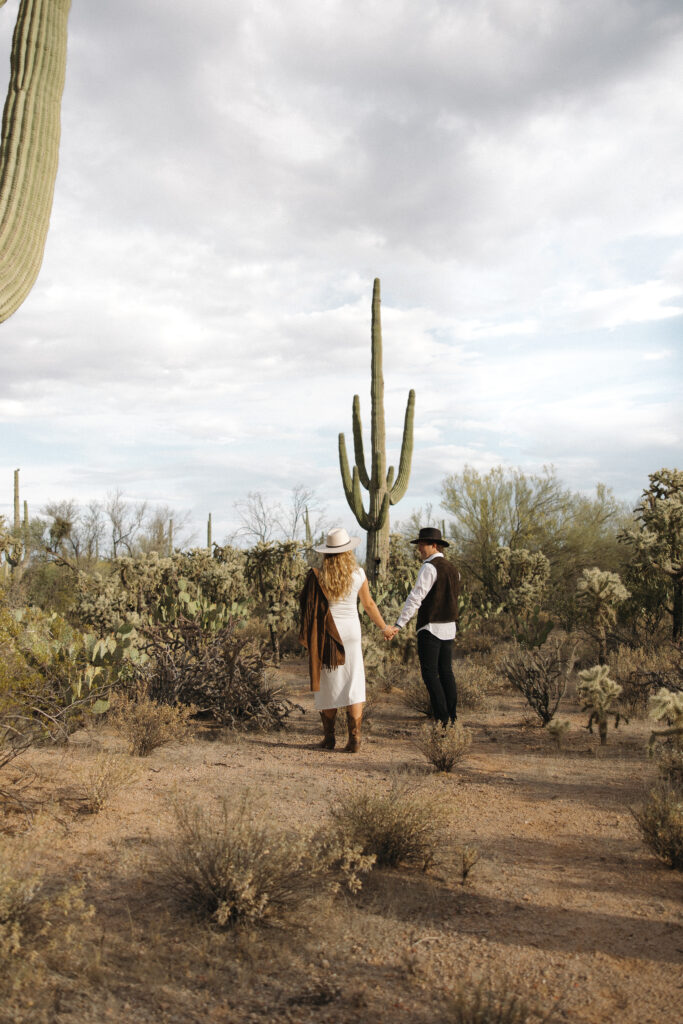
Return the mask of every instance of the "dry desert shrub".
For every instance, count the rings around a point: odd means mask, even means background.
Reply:
[[[657,649],[633,648],[626,645],[619,645],[609,658],[609,664],[614,678],[622,687],[621,703],[627,714],[636,717],[645,717],[649,699],[662,687],[676,689],[679,678],[676,667],[680,659],[680,655],[672,645]]]
[[[641,833],[642,839],[651,851],[661,860],[673,869],[683,870],[683,793],[672,785],[661,784],[650,791],[644,805],[638,809],[632,809],[632,813]]]
[[[100,752],[94,762],[81,771],[79,787],[83,811],[94,814],[99,813],[120,790],[137,778],[137,772],[127,759],[116,753]]]
[[[497,675],[492,669],[480,662],[469,659],[463,659],[455,662],[453,667],[456,681],[459,707],[481,711],[488,711],[491,707],[491,700],[490,693],[497,687]]]
[[[400,688],[400,698],[402,703],[411,710],[415,711],[428,717],[432,716],[431,704],[428,692],[420,677],[414,673],[404,676]]]
[[[659,776],[662,781],[683,792],[683,748],[672,745],[660,747],[657,756],[657,767]]]
[[[330,811],[333,833],[341,845],[361,852],[366,856],[374,857],[378,867],[396,867],[401,864],[417,865],[426,870],[434,859],[442,813],[441,804],[420,787],[395,777],[387,791],[362,783],[352,784],[346,793],[337,799]]]
[[[280,917],[323,890],[334,892],[342,880],[352,892],[360,888],[360,875],[370,869],[374,860],[345,844],[333,842],[329,837],[314,838],[301,833],[278,832],[272,825],[264,826],[255,820],[257,808],[247,791],[235,805],[223,799],[217,812],[210,813],[195,805],[178,800],[174,804],[177,832],[173,840],[160,849],[155,870],[155,880],[166,898],[170,895],[182,907],[220,929],[260,923],[267,919]]]
[[[463,982],[452,996],[443,1019],[444,1024],[530,1024],[537,1021],[548,1020],[547,1016],[543,1017],[536,1006],[530,1001],[526,995],[517,991],[513,980],[505,978],[494,980],[482,980],[477,983]]]
[[[574,649],[565,642],[551,639],[541,647],[526,649],[520,646],[513,650],[500,667],[512,686],[524,696],[529,705],[545,725],[551,721],[566,690],[568,676],[574,664]]]
[[[83,924],[95,911],[83,901],[82,886],[74,885],[58,888],[46,884],[44,872],[35,866],[36,839],[32,836],[15,838],[0,835],[0,1005],[11,1014],[7,1020],[37,1019],[32,1016],[24,1017],[21,1010],[29,1006],[35,1013],[44,996],[48,996],[50,967],[63,969],[69,958],[83,942]]]
[[[196,709],[191,706],[160,704],[143,694],[133,700],[121,694],[117,694],[112,697],[112,707],[108,714],[108,722],[128,743],[129,752],[135,756],[148,756],[153,750],[186,734],[190,720]]]
[[[453,668],[456,681],[459,708],[482,711],[488,711],[491,707],[490,691],[495,688],[497,676],[493,670],[480,662],[468,659],[461,659],[454,662]],[[420,677],[414,672],[403,670],[401,678],[397,681],[402,702],[405,706],[428,717],[432,714],[428,692]]]
[[[471,737],[469,732],[457,721],[444,726],[438,723],[424,725],[421,729],[415,742],[416,747],[422,752],[429,762],[440,772],[450,772],[466,755],[471,744]]]

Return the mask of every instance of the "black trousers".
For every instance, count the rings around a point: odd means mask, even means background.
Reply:
[[[434,720],[439,721],[444,725],[456,719],[457,689],[452,667],[453,640],[440,640],[427,629],[423,629],[417,632],[417,645],[422,677],[429,694]]]

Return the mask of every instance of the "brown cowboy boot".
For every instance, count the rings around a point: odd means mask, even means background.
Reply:
[[[347,709],[348,742],[344,749],[347,752],[356,753],[360,750],[361,740],[361,731],[362,713],[355,718]]]
[[[330,750],[334,749],[336,741],[335,734],[335,729],[336,709],[330,709],[327,711],[321,711],[320,714],[324,732],[324,737],[319,745],[322,749],[326,749]]]

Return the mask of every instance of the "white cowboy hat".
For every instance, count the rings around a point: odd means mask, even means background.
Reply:
[[[356,537],[350,537],[345,529],[341,527],[337,527],[328,532],[325,545],[314,547],[315,552],[326,554],[337,554],[354,549],[360,542],[360,538]]]

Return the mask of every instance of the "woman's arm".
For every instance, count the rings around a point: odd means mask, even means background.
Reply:
[[[392,627],[387,626],[370,592],[367,580],[365,580],[362,585],[359,591],[359,597],[363,607],[373,623],[379,627],[383,632],[392,631]]]

